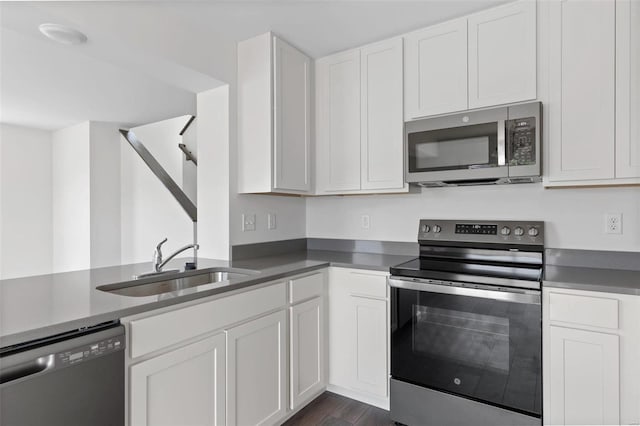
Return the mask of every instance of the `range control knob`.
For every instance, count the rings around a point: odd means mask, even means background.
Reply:
[[[441,227],[438,225],[434,225],[433,228],[433,232],[436,233],[440,233],[441,231]]]
[[[514,230],[514,234],[517,236],[522,236],[524,233],[524,229],[521,227],[516,227]]]
[[[528,235],[532,237],[536,237],[539,233],[539,232],[538,228],[533,227],[528,230]]]
[[[500,235],[506,236],[510,235],[511,231],[511,229],[509,227],[505,226],[503,228],[502,226],[500,233],[502,234]]]
[[[428,233],[430,230],[430,226],[425,224],[424,223],[421,227],[421,232],[424,233]]]

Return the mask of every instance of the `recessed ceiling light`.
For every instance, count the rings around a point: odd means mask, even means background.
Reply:
[[[40,32],[49,38],[57,42],[68,45],[75,45],[85,43],[87,40],[87,36],[81,32],[72,28],[63,25],[50,23],[44,23],[39,26]]]

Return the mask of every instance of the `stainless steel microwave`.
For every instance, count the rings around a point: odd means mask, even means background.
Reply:
[[[536,182],[541,180],[541,102],[531,102],[516,105],[465,112],[413,121],[405,124],[405,174],[406,182],[427,186],[445,186]]]

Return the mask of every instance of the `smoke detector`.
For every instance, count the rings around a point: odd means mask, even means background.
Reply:
[[[62,44],[69,45],[76,45],[85,43],[87,40],[87,36],[83,33],[75,29],[63,25],[51,23],[44,23],[39,26],[40,32],[48,38]]]

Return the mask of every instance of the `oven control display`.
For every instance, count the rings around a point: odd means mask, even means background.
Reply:
[[[456,234],[474,234],[493,235],[497,235],[497,225],[477,224],[456,224],[455,231]]]

